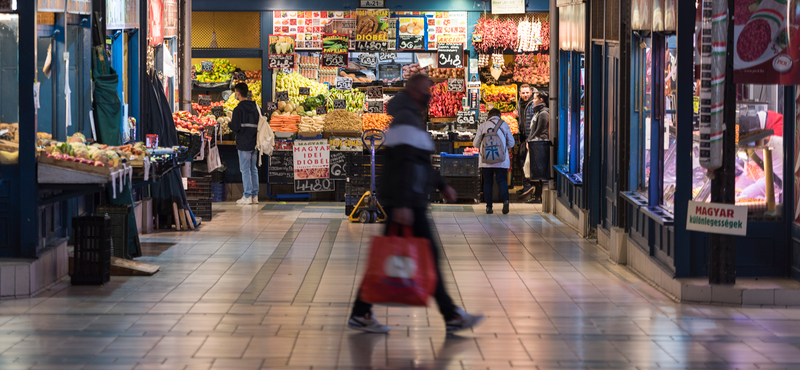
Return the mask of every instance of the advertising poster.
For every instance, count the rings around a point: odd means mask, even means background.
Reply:
[[[330,145],[325,138],[320,140],[295,140],[293,147],[294,169],[294,180],[315,179],[327,179],[330,175]]]
[[[159,0],[149,0],[148,8],[149,10],[149,28],[148,30],[150,38],[150,46],[155,46],[159,45],[163,42],[164,32],[164,23],[163,2]]]
[[[107,29],[139,29],[139,0],[107,0],[106,4],[107,24]]]
[[[355,11],[273,11],[273,34],[292,35],[296,36],[296,48],[302,50],[307,50],[309,49],[318,50],[322,49],[322,35],[326,33],[335,34],[345,33],[349,35],[351,40],[355,38]]]
[[[349,38],[347,34],[323,34],[322,41],[322,54],[321,63],[323,67],[346,67],[348,62]]]
[[[800,35],[797,30],[800,25],[800,16],[794,11],[794,7],[788,7],[785,1],[767,0],[736,0],[734,23],[734,82],[740,84],[746,83],[792,85],[800,83]]]
[[[356,38],[355,49],[367,51],[385,51],[388,47],[389,12],[388,9],[357,9],[356,14]]]
[[[294,68],[295,39],[293,35],[269,35],[268,56],[268,68],[273,69]]]
[[[525,0],[492,0],[491,9],[492,14],[525,14]]]
[[[427,50],[427,31],[428,25],[425,16],[402,16],[396,19],[398,24],[397,31],[397,50]]]

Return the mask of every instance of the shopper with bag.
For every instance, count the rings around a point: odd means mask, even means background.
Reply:
[[[371,246],[370,262],[349,320],[348,327],[355,330],[377,333],[387,333],[391,328],[383,325],[372,315],[372,304],[387,304],[426,305],[427,297],[432,293],[445,320],[447,333],[452,333],[470,328],[478,324],[484,319],[483,315],[471,315],[455,305],[445,289],[438,266],[439,260],[438,248],[434,242],[428,218],[429,194],[437,187],[446,201],[454,202],[457,196],[454,189],[447,185],[431,165],[430,156],[434,151],[434,145],[422,119],[422,111],[426,109],[431,97],[430,88],[433,82],[425,75],[419,74],[410,78],[405,89],[388,102],[388,113],[394,118],[385,140],[385,166],[379,182],[378,197],[387,214],[385,237],[376,237]]]
[[[243,197],[236,203],[243,205],[254,204],[258,204],[258,198],[259,184],[257,164],[259,157],[259,153],[256,149],[256,144],[258,132],[258,125],[260,117],[259,108],[256,103],[248,99],[249,93],[249,87],[244,83],[239,83],[234,86],[235,92],[235,97],[239,100],[239,104],[234,108],[231,121],[229,124],[230,129],[236,133],[236,147],[238,151],[240,171],[242,175],[243,191]]]
[[[482,172],[484,185],[483,184],[484,199],[486,203],[486,214],[493,214],[493,185],[496,179],[503,206],[502,213],[509,214],[508,171],[510,164],[509,148],[514,148],[515,141],[508,125],[501,117],[501,111],[495,108],[488,111],[488,120],[479,126],[473,143],[474,147],[480,148],[480,155],[479,166]]]

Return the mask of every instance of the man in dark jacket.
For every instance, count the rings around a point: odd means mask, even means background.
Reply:
[[[232,131],[236,133],[236,146],[238,151],[240,171],[242,175],[243,191],[243,197],[236,202],[243,205],[250,204],[258,204],[258,199],[259,183],[257,166],[258,158],[258,151],[255,150],[258,130],[258,124],[260,117],[260,110],[256,103],[248,99],[249,93],[249,87],[244,83],[238,83],[235,87],[235,97],[239,100],[239,104],[233,111],[232,117],[229,126]]]
[[[455,305],[445,289],[438,265],[438,248],[433,239],[427,213],[429,204],[428,197],[434,186],[440,190],[444,199],[450,202],[456,201],[456,191],[444,182],[441,176],[432,168],[430,156],[434,151],[434,145],[422,119],[422,110],[426,109],[431,97],[430,88],[433,82],[425,75],[419,74],[410,78],[405,89],[388,102],[388,113],[394,118],[385,140],[385,163],[379,186],[378,197],[387,214],[385,235],[388,235],[392,223],[411,226],[415,237],[428,239],[436,262],[438,280],[434,296],[445,320],[447,333],[452,333],[475,326],[483,320],[483,315],[472,316]],[[361,300],[360,295],[356,298],[348,325],[351,329],[376,333],[387,333],[391,328],[380,323],[372,314],[372,305]]]
[[[550,114],[548,105],[549,103],[549,97],[547,93],[542,91],[534,93],[533,99],[534,109],[534,114],[531,118],[530,123],[530,135],[528,138],[528,143],[535,141],[545,141],[549,140],[549,136],[550,126],[549,128]],[[543,185],[540,180],[538,186],[535,186],[535,194],[525,203],[540,203]],[[525,178],[531,178],[530,161],[530,155],[528,155],[524,166]]]
[[[519,99],[517,103],[517,109],[518,123],[520,131],[520,142],[525,143],[530,133],[530,127],[529,123],[534,114],[533,93],[539,91],[527,84],[521,84],[519,92]],[[516,193],[523,196],[527,195],[533,188],[530,178],[526,176],[523,182],[523,188]],[[527,145],[520,145],[518,152],[519,163],[523,163],[527,157]]]

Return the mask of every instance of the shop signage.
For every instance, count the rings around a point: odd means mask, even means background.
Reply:
[[[363,146],[360,136],[359,138],[349,137],[331,137],[329,140],[330,145],[332,150],[345,151],[354,151],[359,152],[363,151]],[[334,160],[333,153],[331,154],[332,172],[332,177],[335,177],[333,169]],[[342,165],[345,169],[345,175],[346,173],[346,165]]]
[[[383,87],[381,86],[369,86],[366,93],[367,99],[383,99]]]
[[[393,52],[387,52],[385,53],[379,53],[379,59],[382,61],[389,60],[393,60],[397,59],[397,53]]]
[[[717,203],[708,203],[689,201],[688,207],[687,230],[699,231],[719,234],[736,235],[745,236],[747,233],[747,217],[748,207]]]
[[[322,54],[321,63],[323,67],[347,67],[348,61],[349,38],[347,34],[323,34],[322,39]]]
[[[458,69],[463,68],[463,49],[464,45],[459,43],[439,43],[437,55],[438,63],[438,68],[445,69]]]
[[[377,65],[378,61],[378,57],[373,54],[363,53],[358,56],[359,64],[365,67],[370,68],[375,68]]]
[[[148,25],[149,23],[148,33],[150,40],[150,46],[155,46],[159,45],[163,42],[164,32],[164,23],[163,0],[149,0],[148,9]]]
[[[310,88],[308,87],[304,87],[300,86],[302,87],[298,87],[298,94],[308,96],[310,93]]]
[[[380,8],[385,7],[385,0],[360,0],[360,7],[369,8]]]
[[[339,110],[346,109],[346,100],[344,99],[334,99],[333,102],[333,109],[335,110]]]
[[[139,29],[139,0],[106,0],[106,15],[107,29]]]
[[[492,0],[491,7],[492,14],[525,14],[525,0]]]
[[[288,91],[277,91],[276,94],[276,101],[280,102],[281,101],[289,101],[289,96]]]
[[[268,68],[273,69],[294,68],[295,44],[295,35],[269,35],[268,52]]]
[[[384,111],[384,105],[383,101],[377,100],[369,100],[368,102],[367,100],[368,106],[368,113],[383,113]]]
[[[333,179],[342,180],[346,179],[347,173],[346,175],[347,160],[346,162],[347,153],[339,150],[340,151],[332,151],[330,154],[330,178]],[[333,138],[331,138],[330,141],[332,150],[334,149]]]
[[[449,78],[447,82],[448,82],[448,91],[455,92],[463,92],[464,90],[464,80],[459,78]]]
[[[351,40],[355,38],[355,11],[327,11],[323,10],[303,11],[272,11],[273,27],[270,32],[274,34],[290,35],[294,35],[296,41],[295,45],[296,49],[306,50],[310,49],[318,51],[323,48],[323,43],[322,38],[323,34],[348,34]]]
[[[330,147],[326,139],[318,140],[295,140],[293,147],[294,169],[294,180],[319,179],[325,179],[329,178],[330,167]]]
[[[320,192],[326,192],[335,190],[335,181],[330,179],[324,178],[326,179],[312,179],[294,180],[295,188],[295,193]]]
[[[272,155],[269,158],[269,165],[268,169],[269,183],[290,183],[294,180],[293,167],[293,153],[289,151],[274,150]]]
[[[475,120],[475,112],[473,111],[467,111],[459,110],[461,111],[457,111],[457,122],[458,124],[467,125],[472,125],[476,123]]]
[[[388,9],[356,9],[356,49],[368,51],[385,51],[388,47],[388,43],[389,13]]]
[[[197,104],[201,106],[210,106],[211,104],[211,96],[209,95],[198,95],[198,100]]]
[[[337,77],[336,80],[336,89],[343,91],[348,91],[352,89],[352,85],[353,79],[348,77]]]
[[[800,30],[796,26],[794,6],[781,5],[774,1],[765,1],[757,2],[742,0],[735,0],[737,9],[742,8],[748,10],[743,18],[737,13],[734,22],[734,41],[728,45],[734,46],[734,82],[738,84],[757,84],[764,85],[768,84],[791,85],[800,84]]]
[[[427,21],[425,16],[403,16],[398,18],[397,37],[397,50],[426,50],[426,42],[428,35],[427,31],[428,27]]]

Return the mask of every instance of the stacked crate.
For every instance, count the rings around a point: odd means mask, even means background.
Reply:
[[[213,197],[211,176],[195,177],[191,177],[187,178],[186,194],[190,209],[195,216],[201,218],[205,221],[210,221],[212,218],[212,207],[211,205]]]

